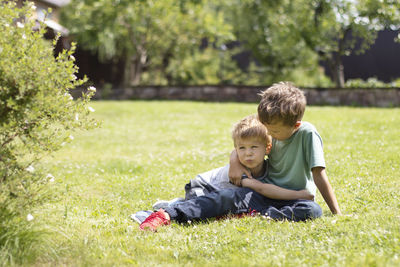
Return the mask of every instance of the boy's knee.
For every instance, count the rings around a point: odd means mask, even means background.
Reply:
[[[312,212],[313,218],[317,218],[322,216],[322,209],[316,202],[312,202],[313,204]]]
[[[295,210],[299,212],[299,219],[302,220],[313,219],[318,218],[322,216],[322,209],[316,202],[312,201],[304,201],[306,202],[301,202],[296,206]]]

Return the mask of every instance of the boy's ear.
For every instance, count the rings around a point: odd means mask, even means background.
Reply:
[[[271,152],[272,146],[272,145],[270,142],[266,147],[266,155],[267,155]]]
[[[302,120],[301,122],[300,120],[296,122],[295,125],[295,129],[297,129],[301,126]]]

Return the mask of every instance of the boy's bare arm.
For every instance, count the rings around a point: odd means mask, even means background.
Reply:
[[[249,178],[252,178],[251,172],[247,170],[240,162],[237,155],[236,150],[233,150],[230,157],[230,162],[229,173],[228,173],[230,181],[237,186],[241,186],[241,180],[242,174],[246,174]]]
[[[242,187],[247,187],[261,194],[266,197],[274,199],[285,200],[306,199],[311,200],[315,197],[306,190],[301,190],[299,191],[286,189],[272,184],[263,183],[255,179],[242,179]]]
[[[337,200],[327,176],[326,171],[325,173],[325,168],[321,167],[316,167],[312,169],[313,178],[316,185],[328,206],[333,214],[341,214],[341,213]]]

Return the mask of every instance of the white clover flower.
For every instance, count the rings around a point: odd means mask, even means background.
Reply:
[[[71,135],[68,137],[72,140],[74,140],[74,136]]]
[[[95,92],[96,92],[96,88],[94,86],[90,86],[88,89],[88,91]]]
[[[78,121],[79,119],[79,114],[77,112],[75,115],[75,120]]]
[[[30,166],[26,168],[26,172],[27,171],[31,173],[32,173],[36,170],[35,169],[31,164]]]
[[[33,215],[29,214],[28,214],[26,219],[28,220],[26,221],[32,221],[34,219]]]
[[[49,179],[49,182],[54,182],[55,181],[55,177],[51,174],[49,174],[51,173],[47,174],[46,178]]]
[[[24,33],[22,36],[22,39],[26,39],[26,35]]]
[[[70,55],[70,60],[71,58],[74,62],[75,61],[75,57],[72,55]]]
[[[5,25],[5,27],[9,27],[10,26],[7,22]]]
[[[22,28],[24,28],[24,24],[20,22],[17,22],[16,26],[17,24],[17,27]]]
[[[90,112],[95,112],[95,109],[89,106],[88,109]]]

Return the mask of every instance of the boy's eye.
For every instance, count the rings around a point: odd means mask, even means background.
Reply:
[[[240,150],[246,149],[243,147],[239,147]]]
[[[258,148],[258,146],[252,146],[252,149],[254,149]]]

